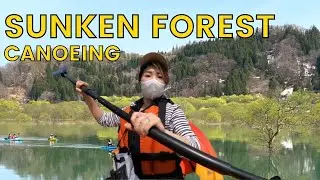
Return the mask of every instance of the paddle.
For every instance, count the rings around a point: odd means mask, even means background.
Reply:
[[[172,137],[161,131],[155,127],[152,127],[149,131],[148,136],[156,140],[160,143],[164,145],[183,156],[193,161],[219,173],[224,175],[228,175],[239,179],[258,180],[263,179],[267,179],[255,175],[235,167],[234,167],[228,163],[216,158],[209,155],[191,146]],[[90,96],[95,99],[114,113],[128,122],[130,122],[130,115],[125,112],[121,109],[117,107],[98,95],[95,91],[85,86],[81,87],[81,89],[84,93]],[[52,74],[55,76],[61,76],[66,78],[76,86],[76,81],[67,75],[67,67],[63,64],[57,71]],[[281,179],[277,176],[276,176],[270,179]]]

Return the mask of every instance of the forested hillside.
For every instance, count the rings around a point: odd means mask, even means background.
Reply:
[[[170,60],[170,88],[167,95],[174,96],[216,96],[236,94],[261,93],[269,93],[276,90],[282,90],[287,87],[292,86],[295,90],[305,88],[315,91],[320,91],[320,31],[315,27],[304,29],[290,25],[278,27],[272,27],[270,37],[265,39],[261,37],[261,32],[257,29],[254,36],[249,39],[211,39],[207,41],[191,42],[182,47],[175,47],[169,52],[161,52]],[[57,69],[60,64],[56,61],[50,62],[23,62],[9,63],[4,67],[0,69],[0,87],[3,92],[1,96],[7,98],[15,97],[14,94],[18,94],[24,98],[33,99],[62,100],[74,100],[78,98],[72,85],[64,79],[55,79],[51,73]],[[67,62],[71,76],[87,82],[102,95],[107,96],[115,95],[120,96],[132,96],[139,95],[139,85],[137,79],[140,55],[123,52],[120,60],[113,62],[108,61],[98,62]]]

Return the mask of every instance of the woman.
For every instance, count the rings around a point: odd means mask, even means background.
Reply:
[[[137,101],[132,103],[129,107],[122,108],[128,113],[131,113],[131,124],[111,112],[104,112],[91,97],[81,92],[80,87],[89,85],[82,81],[77,81],[76,86],[76,90],[82,95],[92,114],[100,125],[108,127],[115,127],[119,126],[118,135],[120,150],[128,150],[132,152],[132,156],[135,172],[139,178],[183,178],[182,172],[179,164],[181,157],[168,148],[146,136],[150,128],[154,126],[171,136],[196,148],[200,149],[199,141],[191,129],[182,109],[164,96],[165,88],[169,82],[168,69],[168,63],[164,57],[157,53],[149,53],[144,56],[140,63],[139,80],[141,87],[143,97]]]

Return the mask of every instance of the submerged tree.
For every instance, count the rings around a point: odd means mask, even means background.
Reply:
[[[273,99],[261,99],[250,103],[247,107],[247,115],[249,116],[242,116],[243,118],[247,118],[242,121],[243,122],[247,125],[253,129],[254,129],[261,133],[259,133],[259,139],[263,140],[264,143],[265,141],[268,148],[270,154],[273,150],[273,143],[276,137],[283,128],[285,124],[285,118],[283,117],[283,113],[281,112],[281,108],[277,101]]]
[[[313,122],[315,122],[313,114],[316,113],[310,113],[313,108],[311,95],[306,92],[296,92],[286,100],[280,100],[275,98],[271,98],[259,99],[255,101],[249,103],[245,108],[244,112],[235,111],[234,114],[242,124],[248,126],[254,130],[259,134],[259,139],[266,145],[268,149],[270,154],[274,151],[275,141],[281,130],[286,127],[290,129],[297,127],[309,125]]]

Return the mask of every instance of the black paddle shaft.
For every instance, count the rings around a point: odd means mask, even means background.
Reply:
[[[201,165],[217,172],[224,175],[228,175],[234,177],[238,179],[259,180],[266,179],[261,177],[260,177],[235,167],[217,158],[211,156],[187,144],[182,142],[171,136],[161,131],[155,127],[151,127],[149,131],[148,136],[156,140],[163,145],[164,145],[181,155]],[[125,120],[130,123],[130,119],[131,119],[130,115],[101,97],[93,90],[83,85],[80,90],[94,99],[95,99],[114,113]],[[59,74],[63,77],[67,78],[70,81],[76,86],[76,81],[69,77],[65,71],[59,72],[58,73],[59,69],[55,74]]]

